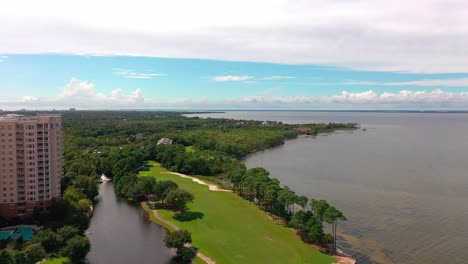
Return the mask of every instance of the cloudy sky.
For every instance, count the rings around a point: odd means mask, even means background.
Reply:
[[[460,0],[416,0],[412,1],[346,0],[284,0],[228,1],[213,0],[181,1],[136,0],[132,1],[28,1],[16,0],[3,3],[0,10],[0,109],[34,108],[41,109],[75,107],[85,109],[114,109],[121,108],[144,109],[190,108],[203,109],[468,109],[468,2]]]

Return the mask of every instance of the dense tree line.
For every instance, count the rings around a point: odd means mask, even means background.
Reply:
[[[133,200],[141,201],[145,201],[149,199],[149,197],[153,197],[153,200],[161,203],[167,208],[176,210],[182,212],[186,210],[186,205],[194,200],[194,196],[186,190],[180,189],[176,183],[172,181],[157,181],[155,177],[151,176],[144,176],[138,177],[133,174],[129,174],[119,180],[116,184],[115,189],[118,196]]]

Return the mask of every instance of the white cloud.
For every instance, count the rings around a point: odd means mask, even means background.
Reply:
[[[98,92],[94,83],[92,82],[80,80],[76,78],[72,78],[58,94],[55,98],[39,98],[35,96],[24,96],[19,99],[0,100],[0,109],[67,109],[71,107],[76,107],[80,109],[141,109],[150,107],[147,105],[146,99],[141,89],[136,89],[130,92],[126,92],[121,89],[115,89],[110,91],[110,93]],[[151,107],[156,107],[153,103]]]
[[[130,70],[124,69],[114,69],[114,74],[119,75],[126,78],[145,79],[151,79],[155,77],[164,76],[166,76],[166,74],[158,73],[141,73]]]
[[[123,99],[124,97],[123,93],[121,89],[115,89],[117,90],[113,90],[111,93],[111,97],[115,99]]]
[[[316,86],[340,85],[353,86],[405,86],[433,87],[468,87],[468,78],[459,78],[457,79],[427,79],[411,81],[399,82],[385,82],[367,81],[351,80],[340,82],[326,82],[304,83],[300,83],[301,85]]]
[[[355,93],[344,91],[337,95],[329,96],[306,96],[302,95],[292,96],[273,96],[274,90],[268,90],[258,95],[235,98],[231,98],[223,100],[204,100],[202,103],[195,99],[180,101],[174,101],[172,105],[174,107],[182,102],[189,108],[217,108],[221,109],[232,108],[243,109],[256,108],[281,109],[285,108],[292,109],[320,109],[324,108],[329,109],[395,109],[447,108],[468,109],[468,92],[454,93],[438,89],[431,91],[411,91],[403,90],[395,93],[385,92],[379,94],[372,90]]]
[[[9,57],[7,56],[0,56],[0,62],[6,61],[5,60]]]
[[[120,89],[114,89],[108,94],[95,91],[95,85],[90,82],[83,81],[73,78],[66,86],[63,92],[56,98],[38,98],[34,96],[26,96],[15,102],[14,100],[0,101],[0,109],[17,109],[21,108],[32,109],[67,109],[72,106],[81,109],[449,109],[468,109],[468,92],[452,92],[436,89],[429,91],[422,90],[418,91],[403,90],[396,92],[383,92],[379,93],[373,90],[358,92],[343,91],[339,94],[327,96],[308,96],[304,95],[284,96],[280,95],[281,88],[268,89],[256,95],[219,99],[210,99],[205,97],[197,98],[180,98],[170,101],[163,102],[154,100],[146,100],[141,90],[137,89],[130,93],[126,93]]]
[[[297,77],[291,76],[268,76],[270,77],[264,77],[259,79],[262,80],[275,80],[290,79],[294,79]]]
[[[466,57],[468,50],[468,2],[463,0],[421,0],[417,1],[397,0],[392,1],[382,0],[341,1],[320,0],[300,1],[276,0],[247,0],[227,1],[211,0],[185,1],[181,9],[179,1],[151,0],[119,1],[103,0],[99,1],[87,0],[75,2],[55,0],[39,1],[16,0],[3,2],[0,11],[0,24],[9,26],[0,27],[0,53],[9,54],[53,53],[195,58],[303,64],[330,65],[363,69],[420,72],[468,72]],[[112,5],[112,12],[107,11]]]
[[[144,102],[145,98],[141,90],[137,89],[127,96],[122,89],[116,89],[112,90],[110,95],[100,92],[96,93],[94,83],[80,80],[76,78],[72,78],[61,93],[59,94],[57,99],[47,101],[50,103],[85,105],[93,107],[100,106],[104,107],[121,106],[140,104]]]
[[[144,101],[144,96],[141,90],[139,89],[138,89],[134,91],[131,96],[128,97],[129,100],[133,103],[143,103]]]
[[[386,86],[426,86],[431,87],[429,86],[448,87],[468,87],[468,78],[461,78],[459,79],[429,79],[412,81],[404,82],[389,82],[383,84]]]
[[[281,75],[276,76],[260,77],[257,78],[253,76],[243,75],[239,76],[233,75],[224,75],[220,76],[216,76],[211,79],[217,82],[238,81],[243,81],[243,83],[258,83],[255,81],[260,81],[277,80],[275,81],[282,80],[294,79],[297,77],[291,76],[279,76]]]
[[[252,76],[237,76],[229,75],[226,75],[222,76],[216,76],[211,79],[217,82],[238,81],[244,81],[249,80],[255,78]]]
[[[350,93],[346,91],[342,91],[341,95],[334,96],[330,98],[332,102],[349,103],[369,103],[376,102],[376,99],[377,101],[379,97],[374,91],[371,90],[359,93]]]
[[[95,96],[94,91],[95,86],[94,83],[90,82],[82,81],[75,78],[72,78],[69,82],[65,87],[63,91],[59,96],[61,98],[69,98],[82,97],[80,98],[86,97],[90,98]]]
[[[20,101],[23,102],[32,102],[40,100],[36,97],[32,96],[23,96],[22,100]]]

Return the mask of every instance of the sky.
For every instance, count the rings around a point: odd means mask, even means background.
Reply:
[[[468,110],[468,2],[459,0],[417,0],[411,1],[349,0],[294,0],[219,1],[210,0],[188,1],[161,1],[155,0],[115,1],[31,1],[18,0],[2,3],[0,13],[0,109],[66,109],[73,107],[80,109],[268,109],[435,110]]]

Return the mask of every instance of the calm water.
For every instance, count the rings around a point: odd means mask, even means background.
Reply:
[[[155,264],[166,264],[171,263],[172,254],[165,246],[163,241],[166,231],[161,227],[153,223],[147,221],[145,213],[140,207],[130,204],[124,200],[117,199],[115,196],[113,186],[111,182],[105,182],[100,185],[99,192],[99,200],[95,207],[94,215],[87,233],[91,241],[91,250],[87,257],[90,264],[124,264],[133,263],[144,264],[148,263]]]
[[[428,113],[376,113],[272,112],[229,112],[224,114],[210,114],[205,116],[241,119],[270,120],[292,123],[329,122],[357,122],[368,131],[339,132],[314,138],[305,138],[288,141],[285,145],[255,154],[246,159],[247,167],[264,166],[284,184],[290,187],[298,193],[327,200],[341,209],[350,220],[340,226],[341,236],[340,247],[349,251],[362,253],[355,255],[360,263],[401,263],[405,264],[436,263],[468,263],[468,114]]]

